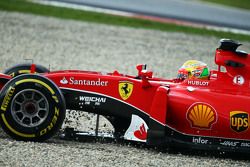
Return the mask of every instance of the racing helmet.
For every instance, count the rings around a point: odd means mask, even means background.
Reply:
[[[185,62],[178,71],[178,75],[177,78],[180,79],[208,79],[209,77],[209,71],[207,66],[208,65],[200,61],[194,60],[189,60]]]

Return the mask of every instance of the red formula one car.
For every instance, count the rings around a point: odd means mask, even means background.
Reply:
[[[17,140],[34,141],[43,141],[54,135],[60,128],[65,118],[65,113],[66,109],[81,110],[102,115],[108,119],[114,128],[114,137],[134,141],[144,142],[149,145],[158,146],[175,144],[192,148],[230,150],[242,152],[250,152],[250,117],[250,55],[242,51],[238,51],[237,48],[240,44],[231,40],[224,40],[221,43],[220,47],[216,49],[215,58],[215,62],[218,66],[218,70],[213,70],[209,72],[209,77],[205,79],[196,79],[192,78],[167,80],[159,78],[152,77],[152,72],[146,70],[146,65],[137,65],[138,76],[130,76],[122,74],[116,71],[112,73],[105,74],[98,72],[82,71],[70,70],[49,72],[47,69],[35,64],[27,65],[19,65],[5,71],[6,74],[0,74],[0,86],[1,90],[0,99],[0,122],[4,131]],[[223,72],[222,66],[226,68]],[[23,73],[31,73],[21,75]]]

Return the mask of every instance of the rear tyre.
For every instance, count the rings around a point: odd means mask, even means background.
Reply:
[[[39,75],[35,75],[25,74],[16,77],[8,82],[4,87],[1,92],[0,97],[0,123],[4,131],[8,134],[13,138],[17,140],[30,141],[43,141],[52,137],[61,127],[64,120],[66,111],[64,98],[59,88],[52,82],[48,79],[44,77]]]
[[[26,63],[24,64],[18,64],[5,70],[3,73],[8,75],[12,75],[10,76],[14,77],[18,76],[22,74],[27,74],[31,73],[31,69],[33,65],[34,69],[34,72],[37,73],[45,73],[50,71],[45,67],[44,66],[30,63]]]

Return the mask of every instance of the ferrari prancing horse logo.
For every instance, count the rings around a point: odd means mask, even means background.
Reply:
[[[131,95],[133,90],[133,83],[126,81],[120,81],[119,84],[119,93],[120,95],[123,100],[127,100]]]

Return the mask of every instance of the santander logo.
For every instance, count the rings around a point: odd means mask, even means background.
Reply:
[[[108,86],[108,81],[106,80],[101,79],[101,78],[85,79],[75,79],[75,77],[68,77],[70,78],[63,77],[60,81],[61,84],[77,85],[92,86]]]
[[[64,77],[61,81],[60,79],[60,83],[63,84],[68,84],[68,80]]]

